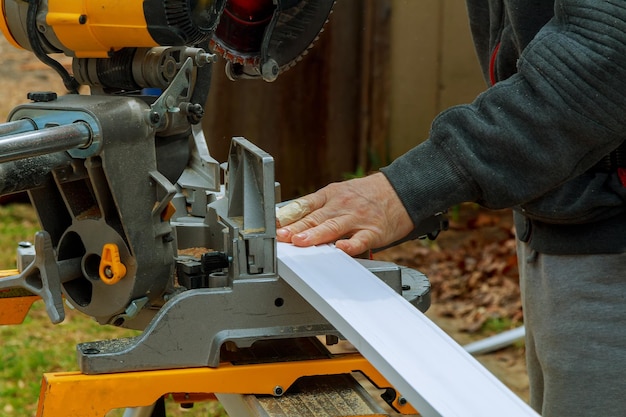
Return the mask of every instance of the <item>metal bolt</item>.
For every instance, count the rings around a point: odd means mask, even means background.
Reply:
[[[401,407],[402,406],[406,405],[408,401],[407,402],[406,398],[401,396],[400,398],[399,396],[398,403]]]
[[[196,115],[201,116],[204,114],[204,110],[201,104],[190,104],[188,108],[188,112],[192,113]]]
[[[209,63],[214,63],[218,61],[217,55],[209,53],[203,52],[205,53],[198,53],[196,56],[196,65],[201,66],[202,66]]]
[[[87,20],[87,15],[83,15],[85,14],[81,15],[80,15],[78,20],[79,24],[83,25],[86,24]]]
[[[191,409],[194,407],[194,403],[192,402],[182,402],[180,405],[181,408],[186,409]],[[188,401],[191,397],[189,393],[185,393],[184,395],[184,399]]]
[[[198,124],[201,120],[204,115],[204,109],[202,105],[198,104],[186,103],[182,103],[179,108],[183,113],[187,115],[188,121],[193,124]]]
[[[107,264],[104,269],[104,273],[107,278],[112,278],[114,275],[110,265],[109,267]]]
[[[273,395],[278,397],[283,395],[284,393],[284,389],[279,385],[277,385],[273,390]]]
[[[278,63],[274,60],[270,58],[269,60],[262,65],[261,71],[263,80],[268,82],[272,82],[276,80],[279,74],[279,67]]]
[[[150,115],[149,120],[151,124],[156,125],[160,123],[161,117],[159,113],[155,111],[153,112],[151,112]]]
[[[165,103],[168,108],[171,108],[175,106],[176,104],[176,98],[170,95],[166,95],[165,98]]]
[[[58,170],[57,173],[58,178],[62,181],[64,181],[68,179],[68,170],[64,168],[62,168]]]

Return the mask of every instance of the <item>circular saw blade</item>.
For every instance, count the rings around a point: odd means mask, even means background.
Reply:
[[[214,52],[222,56],[231,63],[253,70],[256,76],[260,76],[269,81],[298,62],[320,35],[336,0],[229,0],[211,42],[211,46]]]

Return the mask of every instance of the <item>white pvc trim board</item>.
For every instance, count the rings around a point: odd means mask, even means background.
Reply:
[[[358,349],[361,354],[425,417],[501,417],[540,416],[421,312],[355,260],[331,245],[302,248],[278,242],[278,274],[297,291]]]

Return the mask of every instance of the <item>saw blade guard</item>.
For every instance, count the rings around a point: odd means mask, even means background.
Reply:
[[[221,19],[211,40],[212,49],[227,60],[226,71],[230,79],[249,78],[260,78],[269,82],[274,81],[280,74],[295,65],[306,53],[323,29],[333,8],[335,0],[230,0],[225,6]]]

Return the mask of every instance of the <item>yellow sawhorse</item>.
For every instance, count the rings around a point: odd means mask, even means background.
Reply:
[[[14,290],[6,290],[0,291],[0,301],[2,302],[0,310],[0,325],[13,325],[22,323],[33,303],[41,298],[31,294],[24,290],[18,289]],[[0,270],[0,279],[6,277],[18,274],[20,272],[14,268],[9,270]]]
[[[366,376],[376,387],[383,388],[391,387],[388,382],[368,361],[358,354],[345,354],[334,358],[261,364],[234,365],[230,363],[222,363],[218,368],[192,368],[91,375],[86,375],[79,372],[51,373],[44,374],[37,412],[37,417],[104,417],[111,409],[151,406],[161,397],[168,394],[189,394],[192,398],[198,394],[228,393],[237,394],[275,395],[278,389],[283,393],[299,378],[307,376],[347,374],[354,372],[359,372]],[[398,403],[398,396],[393,406],[404,414],[417,414],[411,405]]]

